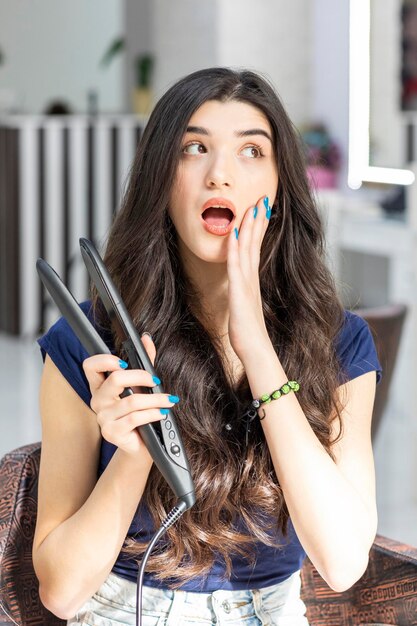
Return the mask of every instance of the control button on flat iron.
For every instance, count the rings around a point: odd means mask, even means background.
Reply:
[[[171,430],[169,433],[169,437],[172,439],[174,439],[176,435],[175,436],[175,431]]]
[[[170,430],[172,425],[170,421],[169,420],[165,422],[165,426],[167,430]]]
[[[172,444],[171,447],[171,452],[177,456],[181,455],[180,454],[180,449],[178,445],[174,444]]]

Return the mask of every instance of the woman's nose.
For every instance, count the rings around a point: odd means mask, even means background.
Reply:
[[[234,178],[233,166],[229,159],[220,156],[212,159],[210,162],[206,177],[206,183],[209,188],[220,188],[224,186],[233,186]]]

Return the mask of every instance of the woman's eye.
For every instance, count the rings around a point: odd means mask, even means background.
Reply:
[[[262,152],[260,148],[256,146],[246,146],[242,151],[244,154],[246,151],[246,156],[250,157],[251,158],[258,158],[262,156]]]
[[[184,145],[183,151],[184,153],[194,155],[200,154],[204,152],[204,146],[200,143],[192,143],[185,146]]]

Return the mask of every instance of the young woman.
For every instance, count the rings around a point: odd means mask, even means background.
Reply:
[[[111,326],[95,294],[82,306],[113,352],[87,358],[87,354],[62,318],[39,340],[45,361],[40,394],[43,432],[38,515],[33,557],[43,603],[70,624],[110,625],[134,624],[137,566],[152,535],[175,503],[175,497],[153,463],[136,427],[164,418],[163,409],[172,408],[181,431],[196,489],[196,503],[166,534],[148,560],[143,593],[143,626],[189,624],[306,625],[305,607],[300,598],[300,568],[306,553],[328,585],[339,592],[348,588],[364,574],[377,526],[374,471],[370,429],[376,382],[382,374],[369,329],[364,320],[342,308],[324,258],[322,225],[308,183],[299,138],[276,93],[264,78],[250,71],[215,68],[198,71],[174,84],[156,105],[141,138],[124,202],[111,230],[104,259],[128,309],[167,394],[139,393],[156,383],[146,371],[124,369],[123,350],[117,330]],[[253,401],[285,387],[258,408],[256,416],[247,411]],[[134,395],[121,399],[120,394],[128,385],[137,389]]]

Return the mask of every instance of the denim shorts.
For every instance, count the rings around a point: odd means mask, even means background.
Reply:
[[[241,624],[248,626],[309,626],[305,616],[306,608],[300,597],[301,578],[299,570],[281,583],[260,589],[232,591],[226,590],[218,590],[211,593],[204,593],[154,588],[149,586],[142,586],[142,626],[212,626],[234,626]],[[90,626],[135,626],[136,610],[136,584],[111,573],[94,596],[83,605],[74,618],[67,621],[67,626],[83,625]]]

